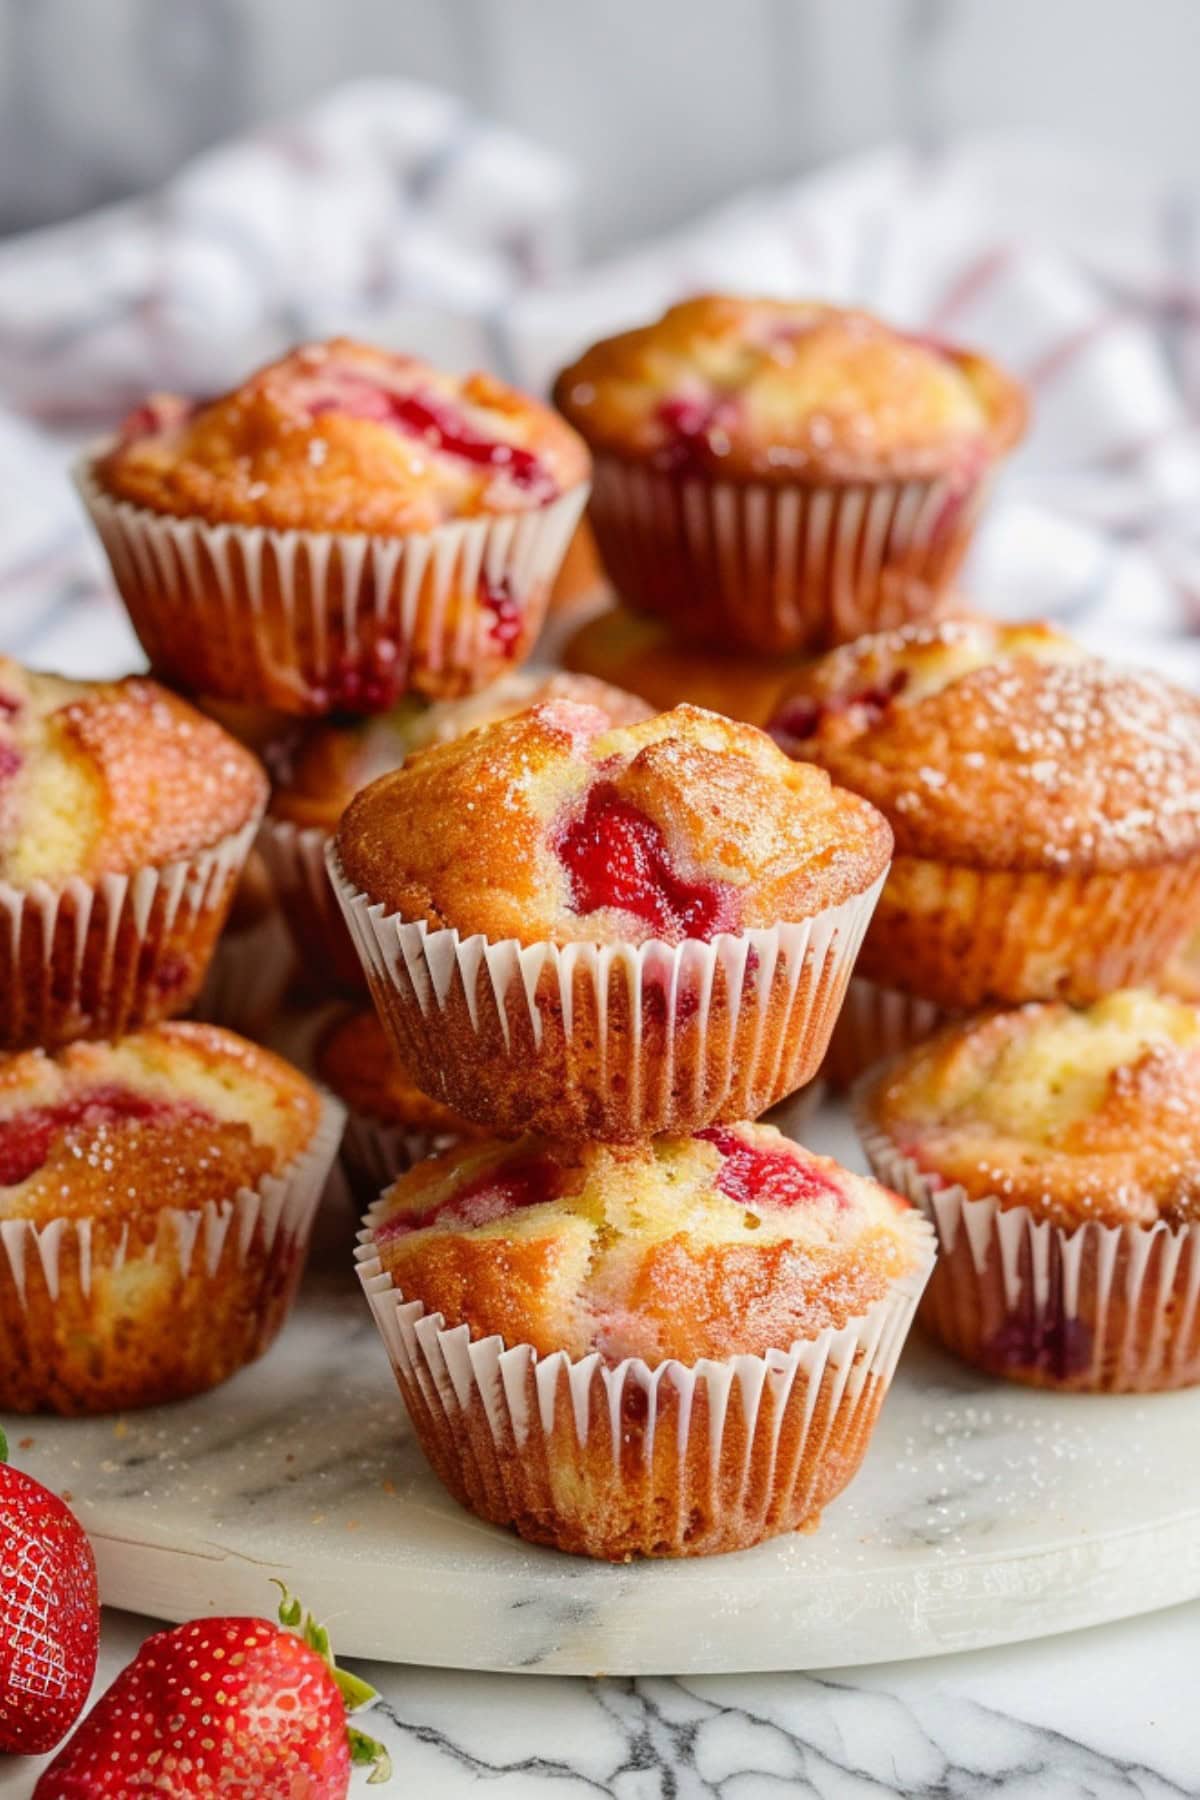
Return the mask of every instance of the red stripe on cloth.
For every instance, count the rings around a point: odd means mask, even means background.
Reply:
[[[933,330],[940,330],[971,305],[1004,273],[1017,258],[1019,248],[1011,243],[994,247],[968,266],[952,283],[930,314],[929,325]]]
[[[1024,370],[1024,379],[1033,387],[1043,387],[1060,376],[1078,356],[1090,348],[1116,326],[1126,324],[1137,317],[1127,309],[1115,309],[1103,313],[1058,341]]]
[[[1099,452],[1089,460],[1089,466],[1115,474],[1133,468],[1140,462],[1176,440],[1182,439],[1195,430],[1194,422],[1189,419],[1180,419],[1171,425],[1135,440],[1128,441]]]

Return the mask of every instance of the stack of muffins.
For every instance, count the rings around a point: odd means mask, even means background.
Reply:
[[[894,827],[897,852],[838,1030],[829,1072],[843,1082],[892,1053],[881,1074],[865,1074],[855,1099],[865,1145],[877,1173],[917,1199],[937,1223],[943,1249],[926,1299],[926,1319],[945,1344],[984,1369],[1035,1384],[1088,1389],[1152,1389],[1186,1384],[1200,1377],[1200,1278],[1191,1220],[1200,1179],[1187,1125],[1199,1097],[1195,999],[1140,990],[1188,986],[1176,957],[1200,914],[1200,702],[1152,674],[1113,669],[1050,628],[950,621],[871,637],[832,653],[799,677],[776,718],[776,736],[880,807]]]
[[[347,1158],[360,1189],[386,1190],[368,1212],[359,1268],[421,1440],[450,1489],[475,1510],[534,1539],[604,1557],[719,1551],[813,1521],[856,1470],[930,1266],[932,1233],[910,1204],[753,1122],[816,1074],[889,859],[892,835],[878,811],[785,756],[762,732],[690,706],[656,717],[642,700],[588,675],[520,671],[587,488],[588,450],[555,415],[479,376],[460,382],[414,361],[339,342],[298,351],[213,404],[152,400],[84,471],[81,485],[154,668],[199,692],[264,752],[274,783],[258,845],[292,930],[307,990],[371,991],[379,1017],[360,1006],[318,1010],[305,1056],[350,1105]]]
[[[1111,670],[1050,629],[942,617],[994,464],[1021,432],[1021,391],[985,359],[826,305],[707,298],[590,350],[557,383],[561,416],[500,384],[340,340],[297,350],[214,402],[154,397],[81,470],[81,487],[155,675],[190,694],[208,717],[148,680],[85,689],[0,668],[0,901],[9,913],[0,1095],[0,1404],[95,1409],[196,1392],[263,1348],[287,1310],[341,1115],[306,1073],[213,1025],[154,1023],[191,1004],[240,875],[226,982],[208,984],[209,1010],[248,1004],[266,1029],[277,903],[292,935],[304,1010],[302,1064],[349,1107],[344,1158],[366,1210],[358,1272],[420,1441],[448,1490],[473,1511],[534,1541],[603,1558],[720,1552],[811,1523],[856,1471],[940,1243],[923,1315],[951,1350],[996,1373],[1066,1387],[1149,1388],[1200,1379],[1200,1255],[1193,1237],[1200,1018],[1175,955],[1200,911],[1200,704],[1161,681]],[[622,605],[568,647],[569,672],[525,668],[586,495],[595,456],[591,526]],[[838,1168],[760,1120],[820,1071],[848,1083],[877,1181]]]
[[[559,698],[420,754],[362,791],[345,811],[329,854],[330,871],[384,1024],[420,1087],[490,1134],[410,1171],[368,1211],[359,1270],[419,1436],[437,1472],[464,1505],[534,1541],[609,1559],[714,1553],[811,1523],[857,1469],[931,1261],[929,1227],[902,1200],[752,1121],[816,1072],[890,854],[891,834],[879,814],[810,766],[790,762],[759,730],[689,707],[618,727],[598,707]]]

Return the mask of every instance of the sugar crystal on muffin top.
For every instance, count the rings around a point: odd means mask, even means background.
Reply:
[[[782,1349],[860,1314],[918,1262],[911,1208],[891,1192],[789,1141],[771,1126],[744,1124],[622,1147],[532,1139],[465,1146],[414,1169],[392,1186],[371,1221],[372,1244],[401,1294],[480,1337],[498,1333],[508,1344],[529,1343],[542,1355],[561,1349],[576,1358],[596,1349],[610,1362],[637,1355],[652,1363]]]
[[[632,725],[615,727],[594,707],[558,700],[423,753],[364,790],[348,807],[338,831],[338,850],[347,879],[389,910],[428,924],[521,941],[682,941],[806,918],[865,891],[887,866],[891,836],[879,815],[811,766],[789,762],[761,731],[688,706]]]
[[[1200,846],[1200,700],[1152,673],[1110,666],[1049,626],[957,620],[869,636],[822,657],[797,677],[769,729],[793,756],[818,761],[839,782],[874,802],[893,823],[899,853],[987,867],[1114,870],[1188,856]]]

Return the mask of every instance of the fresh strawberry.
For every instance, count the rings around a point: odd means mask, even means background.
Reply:
[[[283,1589],[279,1626],[262,1619],[226,1617],[183,1624],[148,1638],[39,1780],[32,1800],[123,1800],[142,1791],[165,1800],[193,1800],[221,1796],[245,1800],[345,1800],[353,1762],[374,1763],[371,1782],[383,1781],[390,1772],[383,1749],[347,1725],[347,1714],[375,1698],[374,1690],[334,1665],[327,1635]]]
[[[7,1443],[0,1429],[0,1752],[40,1754],[52,1749],[76,1721],[90,1690],[96,1664],[99,1632],[99,1608],[94,1557],[85,1533],[64,1502],[28,1475],[7,1464]]]

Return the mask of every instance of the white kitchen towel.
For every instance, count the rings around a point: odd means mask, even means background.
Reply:
[[[745,198],[666,238],[595,267],[571,268],[574,175],[553,157],[471,116],[457,100],[406,84],[378,83],[341,90],[300,119],[207,154],[157,196],[0,246],[0,582],[0,647],[45,665],[99,671],[134,665],[138,654],[62,475],[69,444],[107,424],[149,387],[211,392],[296,338],[345,330],[464,365],[481,362],[540,390],[561,362],[595,334],[652,314],[673,297],[714,287],[823,296],[871,305],[903,324],[957,337],[993,352],[1032,387],[1035,428],[1004,478],[965,577],[976,602],[1005,615],[1053,615],[1100,648],[1155,662],[1200,685],[1200,499],[1200,199],[1119,160],[1030,137],[971,140],[933,152],[891,146]]]

